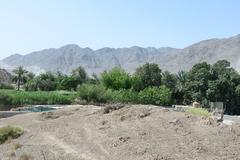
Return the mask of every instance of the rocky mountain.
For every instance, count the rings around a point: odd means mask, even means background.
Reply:
[[[64,73],[68,73],[73,69],[79,66],[83,66],[89,74],[95,73],[99,74],[105,70],[108,70],[114,67],[121,67],[131,73],[134,72],[137,67],[147,62],[158,63],[163,70],[168,70],[172,72],[176,72],[180,70],[188,70],[195,64],[204,61],[211,63],[213,63],[221,59],[228,59],[236,69],[240,71],[240,35],[232,37],[223,39],[213,39],[202,41],[185,48],[181,49],[172,48],[168,47],[158,48],[151,47],[145,48],[135,46],[130,48],[104,48],[97,50],[93,50],[90,48],[82,48],[74,44],[67,45],[56,49],[52,48],[34,52],[26,55],[22,55],[16,54],[8,57],[0,61],[0,66],[10,70],[17,66],[22,65],[28,70],[37,73],[48,71],[54,71],[52,72],[60,71]]]
[[[9,73],[4,69],[0,69],[0,84],[3,83],[10,83],[11,81],[11,74]]]

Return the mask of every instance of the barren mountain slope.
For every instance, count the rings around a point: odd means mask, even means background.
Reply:
[[[213,39],[200,42],[183,49],[177,54],[175,54],[171,56],[167,56],[166,58],[162,59],[158,59],[157,58],[156,63],[162,64],[162,68],[168,70],[174,71],[175,72],[181,70],[187,70],[193,66],[194,64],[205,61],[212,64],[219,60],[225,59],[231,62],[232,66],[238,70],[239,72],[240,68],[240,35],[226,39]],[[163,63],[166,62],[168,63]]]
[[[134,46],[136,47],[124,48],[104,48],[97,50],[93,50],[89,48],[82,48],[74,44],[64,46],[57,49],[48,49],[31,53],[23,56],[24,55],[15,54],[0,61],[0,66],[10,69],[20,65],[24,66],[27,69],[35,73],[39,73],[45,71],[54,71],[52,72],[60,71],[64,73],[69,73],[73,69],[79,66],[83,66],[89,74],[95,73],[99,74],[105,70],[108,70],[114,67],[121,67],[131,73],[134,72],[137,67],[147,62],[153,62],[159,64],[162,69],[174,72],[178,72],[180,70],[188,70],[195,64],[204,61],[211,63],[213,63],[219,60],[225,59],[229,60],[236,69],[240,71],[240,35],[224,39],[212,39],[199,42],[183,49],[178,49],[167,47],[159,48],[159,49],[152,47],[145,48]]]
[[[11,81],[11,74],[9,73],[4,69],[0,69],[0,83],[10,83]]]
[[[26,132],[21,137],[6,144],[0,145],[0,160],[17,159],[24,154],[37,160],[67,160],[147,160],[181,160],[179,159],[190,160],[194,159],[201,160],[236,160],[240,158],[240,152],[239,148],[240,142],[240,124],[237,123],[232,126],[227,126],[218,124],[207,118],[203,118],[190,115],[183,113],[171,111],[160,107],[135,105],[133,106],[126,106],[120,109],[104,114],[102,108],[95,106],[79,106],[47,113],[31,113],[8,118],[4,119],[0,119],[0,126],[9,125],[21,126]],[[16,149],[16,144],[23,145]]]

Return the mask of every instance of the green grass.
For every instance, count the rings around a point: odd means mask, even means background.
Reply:
[[[76,97],[76,93],[75,92],[57,91],[25,91],[7,90],[0,90],[0,94],[4,95],[9,97],[11,99],[4,105],[41,105],[64,104],[71,104],[75,98]]]
[[[18,138],[18,137],[22,135],[23,133],[22,129],[15,127],[10,126],[7,126],[0,128],[0,144],[2,144],[9,140]]]
[[[207,117],[211,116],[211,114],[207,109],[201,108],[189,108],[185,111],[188,113],[195,115],[203,116]]]

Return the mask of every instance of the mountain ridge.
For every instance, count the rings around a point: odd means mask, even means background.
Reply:
[[[9,73],[4,69],[1,69],[0,67],[0,84],[6,83],[10,83],[12,78],[12,75]]]
[[[160,68],[173,72],[177,72],[180,70],[188,70],[195,64],[206,60],[209,63],[213,63],[221,59],[225,59],[231,62],[233,67],[240,71],[240,34],[232,37],[220,39],[217,38],[200,41],[182,49],[169,47],[162,47],[158,48],[154,47],[142,47],[136,46],[121,48],[116,48],[106,47],[95,50],[87,47],[83,48],[75,44],[68,44],[58,48],[51,48],[38,51],[35,51],[25,55],[15,54],[8,57],[0,61],[0,66],[9,70],[19,65],[23,66],[28,70],[37,74],[42,72],[49,71],[55,72],[60,71],[66,74],[70,73],[71,70],[80,66],[84,67],[89,74],[95,73],[98,74],[106,70],[110,70],[114,67],[120,67],[131,73],[133,73],[137,67],[147,62],[159,64]]]

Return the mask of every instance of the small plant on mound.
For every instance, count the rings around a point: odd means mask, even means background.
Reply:
[[[19,159],[20,160],[32,160],[33,158],[33,157],[27,154],[24,154],[20,156]]]
[[[0,144],[2,144],[11,139],[15,139],[21,136],[23,133],[22,129],[15,127],[9,126],[4,127],[0,128]]]
[[[196,115],[208,117],[212,115],[211,114],[207,109],[201,108],[189,108],[185,111],[188,113]]]

